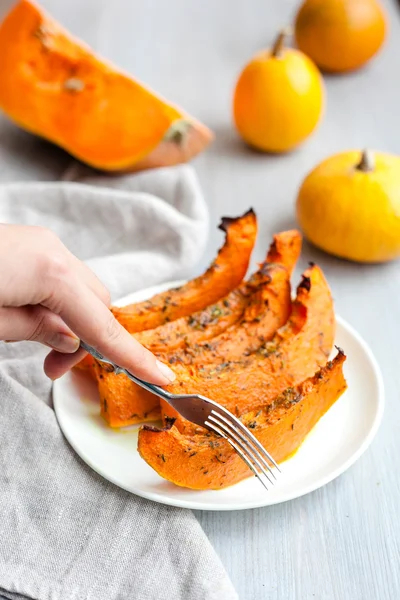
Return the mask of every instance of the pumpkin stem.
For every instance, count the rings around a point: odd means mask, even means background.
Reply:
[[[369,172],[374,170],[375,168],[375,163],[373,155],[369,150],[365,149],[362,153],[360,162],[357,166],[357,169],[363,172]]]
[[[175,143],[180,146],[184,141],[186,137],[188,132],[192,126],[191,122],[185,119],[180,119],[173,122],[165,134],[163,140],[166,141]]]
[[[287,27],[283,29],[282,29],[278,35],[272,48],[271,53],[273,57],[281,57],[284,46],[285,39],[292,34],[292,29],[291,27]]]

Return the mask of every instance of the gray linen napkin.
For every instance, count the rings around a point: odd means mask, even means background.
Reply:
[[[61,600],[235,600],[237,596],[218,558],[191,512],[151,503],[119,489],[90,470],[67,444],[58,426],[51,404],[51,385],[42,372],[42,362],[47,350],[34,343],[0,344],[0,595],[10,599]],[[0,222],[38,224],[51,227],[76,256],[87,261],[111,290],[114,299],[136,289],[180,275],[182,270],[193,266],[204,248],[207,233],[207,211],[192,167],[184,166],[118,178],[72,174],[80,182],[5,184],[0,187]]]

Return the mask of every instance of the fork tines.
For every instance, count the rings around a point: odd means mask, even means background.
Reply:
[[[268,491],[266,480],[273,484],[276,477],[270,465],[272,464],[280,473],[278,465],[253,434],[244,426],[242,422],[229,412],[221,407],[221,411],[212,410],[205,423],[206,426],[227,440],[248,466]]]

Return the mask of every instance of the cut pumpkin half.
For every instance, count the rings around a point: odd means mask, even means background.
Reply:
[[[91,166],[106,171],[131,171],[186,162],[203,150],[213,138],[211,131],[195,119],[154,93],[141,83],[94,54],[92,50],[65,30],[37,4],[29,0],[19,0],[0,25],[0,108],[19,126],[60,146],[77,158]]]

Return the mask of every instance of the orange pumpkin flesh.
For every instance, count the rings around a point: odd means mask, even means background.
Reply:
[[[270,339],[279,328],[284,325],[290,316],[291,308],[291,291],[289,275],[285,267],[272,263],[264,263],[258,272],[260,281],[258,288],[254,293],[240,320],[227,328],[224,332],[206,341],[188,345],[184,348],[172,351],[166,346],[163,352],[159,352],[159,359],[172,364],[219,364],[228,360],[232,362],[252,353],[266,341]]]
[[[251,209],[241,217],[235,218],[223,218],[220,227],[225,233],[225,241],[216,258],[207,271],[200,276],[188,282],[178,289],[169,290],[159,294],[148,300],[120,308],[115,307],[111,309],[117,320],[131,333],[137,333],[162,326],[173,321],[187,317],[193,313],[204,309],[230,292],[240,284],[247,270],[257,233],[257,218]],[[75,368],[89,370],[94,375],[93,367],[95,362],[89,354]],[[296,239],[288,249],[287,254],[294,257],[300,253],[300,246]],[[297,237],[301,239],[299,232],[293,232],[293,240]],[[160,331],[158,336],[162,338],[167,332]],[[184,328],[184,324],[180,323],[176,325]],[[171,323],[170,330],[176,327]],[[202,314],[195,317],[203,319]],[[285,260],[289,261],[289,257],[285,255]],[[138,340],[145,344],[145,340]]]
[[[138,450],[142,458],[163,478],[183,487],[200,490],[225,488],[251,476],[252,472],[225,440],[203,429],[201,434],[184,434],[170,421],[164,429],[144,426],[139,430]],[[300,446],[310,431],[347,388],[343,373],[344,355],[340,350],[338,355],[312,377],[294,388],[289,388],[271,402],[264,403],[258,410],[243,415],[241,419],[279,464],[290,457]]]
[[[224,332],[206,342],[191,344],[186,348],[156,353],[160,361],[172,364],[179,363],[204,364],[220,364],[227,360],[239,360],[245,352],[250,352],[264,341],[269,339],[274,333],[289,317],[291,305],[290,285],[288,272],[283,266],[265,263],[260,272],[260,282],[240,322],[232,325]],[[99,365],[96,370],[100,397],[102,414],[111,426],[117,427],[154,418],[154,407],[160,404],[158,399],[152,394],[135,385],[128,377],[111,373]]]
[[[255,213],[251,210],[239,218],[223,218],[219,228],[226,233],[226,239],[215,260],[206,272],[197,278],[190,281],[179,288],[160,293],[149,300],[119,308],[112,308],[112,312],[119,322],[131,333],[135,333],[157,327],[168,321],[174,321],[180,317],[192,314],[219,300],[240,284],[247,271],[251,255],[257,235],[257,222]]]
[[[290,276],[299,257],[301,248],[301,236],[298,231],[292,230],[275,235],[266,259],[257,272],[252,275],[248,281],[244,282],[222,299],[215,303],[208,306],[203,310],[145,331],[135,334],[135,338],[153,352],[163,352],[167,349],[168,353],[178,349],[189,347],[214,338],[241,319],[246,311],[254,311],[254,297],[263,281],[270,277],[268,270],[269,263],[276,263],[285,267]],[[265,292],[273,295],[271,302],[286,301],[286,296],[281,298],[278,289],[267,287]],[[282,284],[286,285],[284,280],[289,280],[281,269],[273,275],[282,278]]]
[[[190,365],[176,363],[179,352],[158,355],[161,360],[170,363],[177,376],[177,381],[166,389],[174,393],[200,393],[217,401],[233,412],[239,415],[254,409],[263,401],[273,398],[287,387],[296,385],[325,363],[333,345],[334,329],[333,304],[329,288],[319,268],[313,265],[305,274],[292,307],[292,315],[286,326],[277,331],[272,340],[268,341],[274,331],[268,330],[270,319],[276,317],[260,303],[260,322],[242,324],[230,327],[229,335],[225,332],[208,343],[189,352]],[[103,369],[98,371],[104,377],[98,380],[102,415],[112,427],[117,427],[154,418],[154,408],[156,401],[153,395],[142,390],[126,377],[107,372]],[[176,426],[183,430],[195,431],[196,427],[179,417],[167,403],[161,400],[161,411],[164,418],[171,417],[177,418]],[[285,316],[285,305],[277,301],[283,320]],[[260,336],[253,334],[257,327],[264,334]]]
[[[298,231],[292,230],[275,235],[266,261],[247,283],[243,284],[223,298],[220,302],[190,315],[187,319],[177,320],[145,332],[146,337],[136,336],[150,350],[159,353],[159,358],[167,362],[171,356],[179,357],[179,353],[173,352],[166,355],[159,346],[164,342],[169,351],[177,350],[177,338],[173,335],[185,332],[185,347],[201,347],[201,343],[214,338],[225,329],[233,329],[235,323],[244,318],[242,329],[244,335],[240,348],[245,348],[250,330],[258,329],[267,338],[288,319],[290,308],[290,294],[289,275],[293,270],[299,256],[301,247],[301,236]],[[110,373],[88,356],[83,364],[93,368],[92,372],[97,380],[101,402],[101,414],[111,427],[123,427],[131,424],[153,419],[159,417],[159,400],[152,394],[138,387],[127,377]],[[206,301],[201,277],[187,283],[177,291],[172,290],[159,295],[147,302],[133,305],[129,309],[137,312],[138,316],[132,322],[138,328],[141,322],[139,316],[142,315],[147,324],[149,318],[164,318],[171,315],[170,311],[179,308],[181,314],[186,312],[185,294],[187,289],[190,296],[195,288],[199,296],[198,301]],[[237,274],[238,264],[234,261],[243,260],[243,252],[238,253],[241,245],[238,240],[229,237],[229,232],[236,225],[236,221],[224,219],[224,228],[227,232],[227,239],[214,264],[220,266],[214,273],[219,274],[227,261],[231,263],[231,267]],[[219,357],[223,355],[222,349],[230,347],[229,336],[220,337],[220,348]],[[212,321],[215,311],[222,314],[222,323]],[[277,265],[267,265],[270,258],[281,262],[287,268]],[[208,323],[205,330],[196,328],[199,323]],[[241,302],[236,301],[238,291]],[[197,359],[204,358],[204,351]],[[259,321],[254,321],[255,317],[260,317]],[[180,301],[175,298],[179,293]],[[158,309],[154,313],[154,305]],[[175,341],[170,345],[171,338]]]
[[[267,262],[280,264],[287,268],[289,274],[292,274],[301,252],[302,240],[301,234],[296,230],[289,230],[275,234],[267,256]]]
[[[94,167],[109,171],[137,170],[151,167],[166,166],[188,161],[207,146],[212,138],[212,133],[203,125],[163,99],[126,74],[96,56],[91,49],[72,36],[36,4],[28,0],[20,0],[9,13],[0,26],[0,69],[1,73],[0,108],[21,127],[59,145],[79,159]]]
[[[305,273],[297,291],[297,296],[293,304],[291,317],[286,325],[276,332],[272,340],[261,343],[259,348],[248,356],[236,361],[220,364],[188,365],[174,364],[170,366],[178,376],[175,382],[165,388],[172,393],[196,393],[206,396],[219,403],[238,416],[255,409],[261,404],[272,400],[286,388],[296,385],[316,372],[319,367],[325,364],[333,346],[335,330],[335,322],[332,297],[327,283],[322,272],[317,266],[313,265]],[[162,412],[170,416],[177,415],[165,401],[161,401]],[[176,421],[192,429],[191,424],[180,418]],[[232,347],[236,339],[232,336]]]

